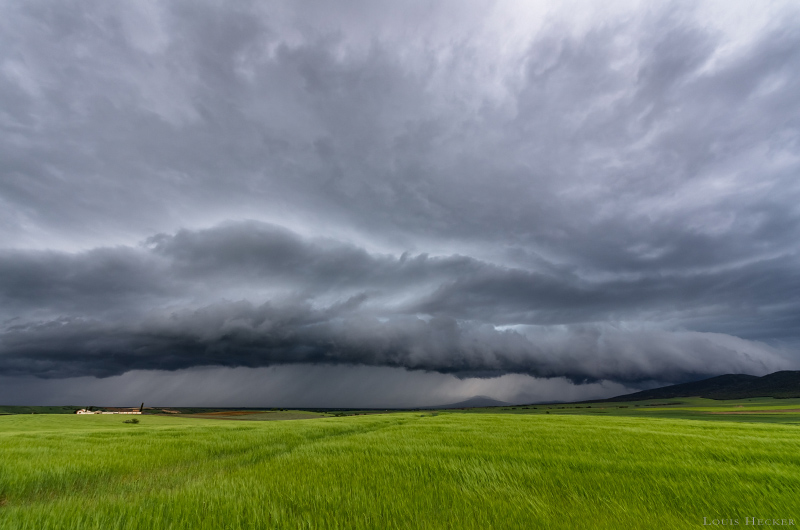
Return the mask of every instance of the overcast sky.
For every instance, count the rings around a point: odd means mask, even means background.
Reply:
[[[62,403],[263,406],[408,406],[442,404],[481,395],[514,402],[588,399],[727,373],[764,374],[800,366],[800,3],[788,2],[430,2],[32,1],[0,3],[0,404]]]

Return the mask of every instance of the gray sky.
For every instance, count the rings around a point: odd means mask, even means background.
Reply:
[[[731,372],[757,374],[800,367],[800,6],[795,2],[215,2],[33,2],[4,2],[0,11],[0,403],[158,401],[164,404],[296,406],[409,406],[452,402],[480,394],[510,401],[586,399]]]

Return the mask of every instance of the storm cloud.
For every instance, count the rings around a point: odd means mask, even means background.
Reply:
[[[0,376],[43,385],[83,377],[166,377],[212,366],[227,378],[277,368],[293,374],[327,365],[343,380],[394,370],[406,377],[454,377],[458,381],[501,381],[510,374],[621,390],[733,372],[757,374],[800,367],[800,209],[800,11],[794,3],[668,3],[647,7],[635,2],[593,3],[405,3],[346,2],[334,5],[192,2],[117,4],[40,1],[0,7],[0,246]]]
[[[250,222],[151,237],[140,246],[99,249],[73,254],[37,250],[0,255],[0,293],[6,313],[0,365],[4,373],[45,377],[118,375],[129,370],[175,370],[204,365],[255,367],[291,363],[359,364],[452,373],[465,377],[522,373],[540,377],[566,377],[576,382],[610,380],[625,382],[670,381],[728,371],[765,373],[792,365],[776,348],[728,335],[686,330],[676,323],[688,324],[695,313],[719,313],[719,318],[733,316],[732,302],[745,296],[755,303],[761,299],[744,279],[753,273],[748,267],[727,274],[586,281],[578,276],[506,267],[459,255],[446,256],[373,254],[355,246],[326,239],[306,239],[279,227]],[[657,321],[676,321],[672,328],[633,320],[642,314],[661,315]],[[792,281],[787,272],[783,286]]]

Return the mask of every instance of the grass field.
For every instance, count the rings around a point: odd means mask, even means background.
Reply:
[[[318,413],[300,410],[282,411],[251,411],[232,411],[205,413],[200,413],[180,416],[185,418],[216,419],[250,421],[275,421],[305,419],[315,419],[319,418],[330,417],[330,415],[325,413]]]
[[[231,421],[142,415],[140,425],[123,424],[120,416],[24,415],[0,416],[0,528],[86,528],[101,529],[236,528],[701,528],[704,520],[737,519],[743,527],[747,517],[800,520],[800,426],[726,421],[699,421],[601,415],[541,414],[476,414],[424,412],[285,421]]]
[[[653,418],[688,419],[718,421],[734,421],[793,424],[800,425],[800,399],[749,398],[736,400],[715,400],[696,398],[677,398],[666,400],[649,400],[626,402],[605,402],[495,407],[454,411],[464,413],[588,415],[593,416],[603,415],[629,417]]]

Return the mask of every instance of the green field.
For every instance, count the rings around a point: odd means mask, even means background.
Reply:
[[[567,413],[555,408],[547,415],[536,410],[528,414],[402,413],[286,421],[226,421],[180,417],[142,416],[140,425],[123,424],[121,416],[13,415],[0,418],[0,528],[94,528],[98,529],[243,528],[699,528],[715,519],[737,519],[745,527],[745,517],[785,519],[800,525],[800,426],[792,424],[684,420]]]
[[[459,410],[453,411],[463,413],[542,414],[635,417],[657,419],[690,419],[710,421],[727,421],[794,424],[800,426],[800,399],[750,398],[734,400],[714,400],[693,397],[695,398],[676,398],[665,400],[649,400],[625,402],[609,402],[533,405],[528,405]]]

